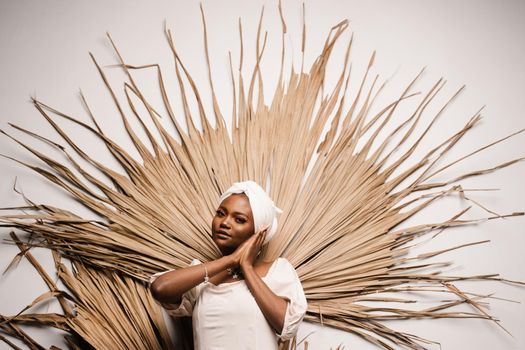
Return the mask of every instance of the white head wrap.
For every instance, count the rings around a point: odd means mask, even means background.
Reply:
[[[255,233],[267,226],[268,227],[264,244],[267,243],[273,236],[277,230],[278,226],[277,215],[283,212],[276,206],[272,200],[262,187],[253,181],[236,182],[220,196],[220,202],[221,202],[232,194],[239,194],[244,193],[248,198],[252,211],[254,222]]]

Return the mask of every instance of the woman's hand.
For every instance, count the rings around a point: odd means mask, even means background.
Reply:
[[[245,282],[254,298],[261,311],[270,325],[278,334],[282,333],[284,326],[288,301],[274,293],[258,274],[253,265],[256,261],[266,237],[267,227],[252,236],[247,240],[241,244],[233,254],[237,254],[239,258],[239,263]]]
[[[266,236],[267,228],[263,228],[263,229],[253,235],[241,244],[235,251],[232,255],[234,261],[237,266],[241,267],[242,270],[245,270],[245,268],[252,267],[256,260],[260,252]]]

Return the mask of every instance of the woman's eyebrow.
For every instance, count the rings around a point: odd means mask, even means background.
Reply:
[[[247,217],[248,217],[250,216],[246,213],[237,211],[235,211],[230,214],[235,215],[241,215]]]
[[[246,216],[244,217],[249,218],[249,215],[247,213],[239,211],[233,211],[229,214],[233,215],[237,215]],[[226,212],[229,213],[229,212],[226,207],[220,206],[216,209],[219,210],[221,210]]]

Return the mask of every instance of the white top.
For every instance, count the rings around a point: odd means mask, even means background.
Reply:
[[[307,303],[300,281],[293,266],[284,258],[278,258],[271,266],[266,276],[262,279],[274,293],[288,301],[283,330],[281,334],[276,334],[266,320],[244,280],[216,285],[212,283],[202,283],[182,295],[181,305],[161,304],[167,309],[169,314],[175,316],[192,316],[194,333],[194,346],[196,350],[216,350],[230,349],[267,350],[278,349],[278,338],[285,340],[295,337],[299,325],[306,313]],[[152,276],[150,283],[154,281],[163,272]],[[194,260],[191,265],[201,264],[199,260]]]

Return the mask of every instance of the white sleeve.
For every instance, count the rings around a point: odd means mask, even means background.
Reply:
[[[287,340],[292,338],[296,335],[298,328],[306,313],[307,307],[307,301],[301,284],[298,276],[292,265],[285,258],[280,258],[276,263],[277,265],[271,276],[271,281],[269,281],[269,286],[275,294],[287,300],[288,301],[283,328],[281,334],[277,334],[281,340]]]
[[[189,290],[182,295],[180,304],[160,303],[161,306],[165,308],[169,315],[179,317],[188,316],[192,316],[193,308],[196,300],[200,292],[200,284]],[[160,276],[173,270],[173,269],[154,274],[150,277],[149,284],[150,285]],[[199,260],[195,259],[191,262],[190,266],[201,264]]]

